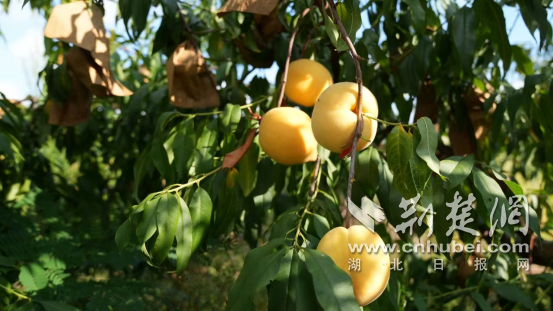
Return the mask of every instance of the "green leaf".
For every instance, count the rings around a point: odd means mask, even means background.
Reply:
[[[437,174],[440,175],[440,164],[435,154],[436,149],[438,144],[437,135],[434,128],[432,121],[427,117],[423,117],[417,121],[417,126],[419,130],[421,136],[421,140],[416,148],[416,152],[427,164],[429,168]]]
[[[494,44],[503,62],[504,73],[506,73],[510,67],[512,54],[511,47],[506,29],[504,15],[501,6],[492,0],[475,0],[473,6],[477,19],[486,27],[490,29],[490,39]]]
[[[409,161],[409,165],[411,173],[414,183],[417,192],[422,194],[427,186],[430,177],[432,172],[424,160],[421,159],[416,153],[416,147],[421,143],[421,137],[419,129],[415,129],[413,136],[413,148],[415,149],[412,153]]]
[[[133,24],[134,34],[135,41],[141,33],[145,28],[147,23],[148,14],[150,10],[151,0],[133,0],[132,11]]]
[[[212,202],[210,197],[208,193],[202,188],[198,188],[194,193],[191,200],[190,205],[190,212],[193,225],[193,233],[192,252],[194,252],[197,248],[201,242],[205,234],[205,233],[211,222],[212,208]]]
[[[289,292],[290,283],[291,279],[290,278],[292,271],[292,265],[295,251],[291,249],[281,259],[279,271],[269,289],[269,303],[268,305],[269,311],[278,310],[288,310],[288,305],[292,305],[292,309],[295,309],[292,304],[296,293],[291,293],[294,297],[290,297]],[[294,263],[295,272],[297,273],[297,267],[298,263],[297,259]]]
[[[450,223],[446,218],[450,211],[450,210],[446,205],[445,196],[446,198],[446,191],[444,181],[438,177],[433,179],[433,197],[432,201],[433,207],[435,214],[433,218],[433,233],[436,238],[437,242],[444,247],[450,243],[452,236],[447,236],[446,234],[449,229]],[[449,256],[448,253],[444,255]]]
[[[238,105],[226,104],[223,113],[221,117],[221,125],[225,134],[230,134],[236,131],[241,118],[242,112],[240,106]]]
[[[156,198],[145,203],[144,208],[144,212],[141,220],[136,229],[136,234],[140,245],[144,244],[145,242],[153,236],[157,229],[156,222],[156,217],[157,207],[158,203],[163,200],[167,200],[167,195]]]
[[[474,55],[476,41],[475,30],[475,15],[473,9],[468,7],[464,7],[455,14],[451,23],[453,40],[460,60],[461,66],[464,72],[470,75],[472,71],[472,66]]]
[[[371,146],[366,150],[362,152],[358,153],[358,162],[356,166],[355,175],[355,181],[359,182],[365,194],[371,198],[372,198],[377,191],[379,185],[380,179],[379,169],[380,163],[380,156],[377,149]]]
[[[294,228],[299,218],[296,213],[296,210],[291,212],[286,212],[278,216],[278,217],[275,221],[271,226],[270,237],[271,240],[277,238],[284,238],[287,232]]]
[[[213,119],[207,126],[203,128],[202,133],[198,139],[196,149],[197,149],[196,156],[196,174],[200,174],[209,172],[213,168],[214,164],[214,154],[217,147],[217,119]]]
[[[136,200],[139,201],[138,195],[138,191],[140,183],[145,176],[147,172],[148,162],[151,161],[150,153],[151,149],[150,147],[147,147],[140,155],[138,159],[133,168],[134,176],[134,186],[133,195]]]
[[[536,307],[531,297],[526,294],[523,290],[516,285],[512,284],[507,284],[503,283],[501,284],[493,284],[492,287],[498,294],[508,300],[519,303],[532,310],[536,308]]]
[[[253,297],[256,291],[268,285],[277,275],[279,271],[281,261],[287,249],[273,250],[284,243],[285,239],[276,239],[270,241],[264,246],[251,250],[246,256],[242,270],[235,283],[230,290],[229,295],[227,310],[234,311],[253,310]]]
[[[529,214],[528,216],[529,222],[529,227],[541,240],[540,222],[536,212],[531,206],[528,206],[528,210]],[[523,189],[515,182],[504,179],[502,179],[504,183],[508,186],[513,193],[513,194],[522,196],[523,194],[524,196]],[[525,217],[524,213],[522,213],[524,218]],[[496,176],[498,175],[497,173]]]
[[[176,253],[177,258],[176,262],[177,270],[177,274],[180,275],[183,273],[187,266],[192,253],[193,239],[193,224],[190,212],[188,207],[185,201],[181,197],[177,196],[177,199],[179,203],[181,215],[179,219],[176,237],[177,242]]]
[[[524,21],[527,26],[529,31],[534,37],[535,30],[539,27],[540,35],[540,43],[539,48],[542,49],[547,41],[547,37],[551,28],[547,18],[547,13],[546,9],[540,0],[519,0],[518,3],[520,7],[520,11]]]
[[[48,283],[48,279],[46,273],[46,272],[42,266],[36,263],[30,263],[32,264],[25,265],[21,267],[19,275],[19,280],[24,287],[25,285],[26,291],[36,291],[42,289],[46,287]]]
[[[39,299],[38,303],[43,307],[45,311],[77,311],[80,310],[72,306],[57,302],[53,301],[40,301]]]
[[[259,153],[259,147],[256,143],[252,143],[250,147],[246,153],[243,157],[238,163],[238,181],[244,193],[244,196],[248,196],[254,189],[256,184],[257,176],[257,169]]]
[[[386,152],[388,159],[389,167],[393,173],[393,184],[403,196],[408,199],[415,197],[417,193],[411,173],[409,165],[409,161],[412,153],[412,136],[406,132],[402,126],[398,124],[388,136],[386,146]]]
[[[336,25],[333,21],[328,15],[326,11],[327,10],[323,10],[323,15],[325,23],[325,30],[331,42],[336,48],[339,51],[344,51],[348,49],[347,43],[344,40],[340,39],[340,33]]]
[[[326,310],[358,310],[359,306],[354,295],[351,279],[347,273],[338,267],[328,255],[313,249],[305,249],[304,252],[306,260],[306,264],[309,271],[312,276],[316,295],[319,303]]]
[[[173,146],[174,158],[174,162],[176,170],[179,174],[180,177],[184,179],[188,174],[190,168],[194,159],[194,154],[196,143],[196,137],[194,129],[194,119],[187,119],[179,124],[178,127],[177,134],[175,138]]]
[[[115,237],[115,241],[120,252],[121,251],[128,245],[128,244],[130,240],[133,233],[133,228],[130,219],[128,219],[117,229]]]
[[[312,278],[308,271],[304,259],[303,261],[296,250],[288,252],[280,263],[280,270],[274,281],[271,285],[269,292],[269,311],[288,310],[314,311],[318,310],[318,305],[312,282]],[[289,263],[288,256],[291,256]]]
[[[485,297],[480,294],[479,292],[475,291],[471,291],[470,294],[473,299],[478,305],[482,311],[493,311],[493,309],[489,303],[485,298]]]
[[[316,232],[319,237],[320,238],[321,238],[330,230],[330,226],[327,219],[326,218],[322,216],[317,214],[313,214],[314,227]]]
[[[159,265],[166,258],[175,238],[180,217],[180,205],[174,194],[166,193],[158,203],[156,216],[157,230],[158,234],[151,253],[152,260],[155,265]]]
[[[175,115],[173,112],[166,112],[161,114],[157,121],[151,148],[150,154],[155,166],[162,176],[166,179],[169,184],[172,183],[174,175],[174,171],[171,167],[167,153],[164,146],[165,139],[164,138],[164,128],[166,125]]]
[[[414,28],[420,33],[424,33],[424,31],[426,27],[426,18],[425,11],[421,4],[419,0],[401,0],[408,5],[411,11],[411,17],[413,21]]]
[[[473,166],[474,162],[474,156],[472,155],[465,156],[467,157],[454,156],[444,160],[440,164],[440,170],[442,175],[448,178],[446,182],[446,189],[449,190],[455,187],[460,184],[469,176],[472,171]]]
[[[352,42],[355,42],[357,32],[362,25],[360,10],[360,5],[358,0],[345,0],[337,4],[337,10],[338,16],[342,22],[348,36]]]
[[[533,63],[526,53],[522,47],[513,45],[511,48],[513,53],[513,57],[515,61],[517,64],[517,69],[525,75],[533,75],[534,73]]]
[[[480,195],[489,215],[490,215],[494,207],[496,199],[498,200],[497,206],[493,216],[493,221],[497,221],[496,229],[502,229],[507,233],[511,236],[513,236],[512,230],[510,228],[508,222],[506,222],[503,228],[501,226],[501,210],[504,206],[508,209],[509,205],[504,193],[498,183],[493,179],[477,168],[473,168],[471,176],[476,190]],[[477,204],[482,203],[477,200]],[[488,222],[488,219],[484,220]]]
[[[414,303],[418,310],[421,311],[427,311],[428,309],[428,307],[423,297],[420,293],[415,293],[413,297]]]

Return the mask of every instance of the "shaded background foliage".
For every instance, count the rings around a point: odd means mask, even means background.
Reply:
[[[48,64],[40,78],[44,94],[24,105],[2,97],[0,127],[0,272],[2,309],[88,310],[167,309],[221,310],[245,307],[269,308],[282,298],[274,285],[263,289],[285,265],[263,265],[268,256],[281,256],[298,265],[298,275],[287,274],[305,281],[304,301],[313,308],[333,309],[334,305],[326,304],[317,289],[332,297],[332,288],[317,279],[329,272],[335,281],[344,280],[322,256],[312,250],[326,231],[343,223],[349,161],[321,149],[320,190],[309,196],[316,163],[287,167],[273,162],[262,153],[256,141],[234,169],[219,169],[225,155],[239,147],[257,123],[245,109],[247,104],[260,116],[276,105],[278,86],[270,84],[260,69],[278,65],[277,82],[286,61],[290,32],[300,27],[290,58],[311,57],[328,67],[335,81],[355,81],[354,65],[326,10],[315,9],[297,26],[299,12],[323,1],[281,1],[269,16],[235,12],[217,18],[218,1],[120,0],[119,15],[125,25],[125,33],[110,33],[112,72],[134,94],[129,97],[93,98],[90,120],[75,127],[49,126],[46,105],[48,99],[62,103],[68,91],[58,59],[67,52],[69,45],[44,38]],[[494,185],[502,196],[523,193],[529,196],[543,240],[523,236],[506,226],[503,241],[525,241],[534,245],[530,254],[503,254],[490,258],[488,273],[474,272],[475,254],[446,255],[449,259],[444,272],[433,272],[431,258],[403,253],[404,273],[393,273],[386,292],[366,309],[386,310],[469,309],[551,309],[551,274],[547,273],[553,263],[551,190],[553,177],[552,97],[550,1],[529,0],[507,1],[477,0],[461,4],[444,1],[342,1],[338,10],[362,59],[363,83],[377,97],[381,119],[406,124],[415,119],[433,123],[430,129],[381,125],[372,147],[359,154],[352,199],[357,204],[365,194],[381,203],[391,226],[401,223],[397,208],[402,197],[423,192],[423,208],[433,202],[438,217],[445,217],[444,201],[451,202],[455,190],[465,195],[474,191],[481,203],[490,193],[478,186],[482,183]],[[180,195],[192,214],[197,210],[209,210],[205,235],[194,232],[194,251],[188,269],[178,277],[179,242],[161,257],[144,256],[137,238],[128,233],[118,249],[114,239],[117,229],[149,194],[160,192],[171,184],[185,185]],[[196,42],[216,80],[221,106],[214,110],[177,109],[169,102],[165,64],[176,47],[185,40]],[[534,63],[525,48],[510,44],[501,6],[516,7],[541,49]],[[432,161],[441,160],[440,168],[463,165],[471,168],[455,185],[445,184],[432,169]],[[300,244],[308,249],[304,258],[281,239],[298,226],[306,233]],[[428,160],[416,151],[420,139],[435,132],[437,159]],[[489,207],[478,202],[474,213],[476,230],[488,231]],[[406,243],[407,237],[388,233],[390,225],[378,225],[377,230],[386,242]],[[532,257],[532,275],[519,274],[515,269],[517,257]],[[524,77],[524,87],[516,89],[504,77],[511,66]],[[29,1],[25,3],[48,17],[52,13],[53,1]],[[231,290],[248,249],[255,249],[245,267],[237,286]],[[445,228],[434,227],[438,243],[449,243]],[[389,149],[392,142],[411,147],[407,154]],[[160,234],[156,232],[143,246],[151,252]],[[367,15],[372,27],[360,29],[360,15]],[[328,271],[316,271],[313,262],[321,262]],[[460,232],[457,239],[468,242],[473,238]],[[348,306],[347,296],[340,298],[337,305]],[[417,235],[422,236],[427,226],[417,226]],[[102,0],[89,3],[102,7]],[[530,228],[539,233],[534,222]]]

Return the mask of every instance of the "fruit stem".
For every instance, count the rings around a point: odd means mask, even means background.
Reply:
[[[199,182],[208,177],[214,174],[223,168],[221,166],[209,172],[204,174],[202,174],[198,175],[198,177],[191,181],[185,184],[176,184],[169,186],[166,192],[177,192],[182,189],[191,186],[195,184],[199,184]],[[176,188],[171,188],[174,187]]]
[[[319,191],[320,178],[322,174],[320,173],[321,159],[318,155],[315,168],[309,195],[308,201],[304,209],[301,213],[300,218],[298,224],[296,228],[296,232],[293,245],[298,251],[301,247],[298,242],[300,234],[305,241],[305,238],[301,232],[301,229],[304,217],[308,214],[313,214],[309,210],[309,208],[314,202]],[[289,232],[285,235],[287,236]]]
[[[356,130],[353,139],[352,148],[350,153],[351,159],[348,182],[347,198],[351,200],[352,186],[354,179],[356,156],[356,149],[359,139],[362,135],[363,130],[362,101],[362,93],[363,89],[361,68],[359,60],[360,58],[356,51],[354,46],[350,39],[346,30],[338,15],[334,0],[329,0],[328,2],[333,16],[338,26],[342,38],[347,44],[356,69],[356,78],[358,86],[358,96],[356,105],[357,121]],[[349,228],[351,224],[351,216],[349,210],[346,211],[345,227]]]
[[[215,111],[199,113],[189,114],[184,114],[177,111],[176,110],[176,114],[181,117],[193,117],[191,118],[198,116],[208,116],[221,114],[224,112],[222,111]],[[274,94],[270,94],[272,95],[263,96],[261,97],[257,100],[248,104],[240,106],[240,109],[246,109],[257,105],[266,100],[271,96]]]
[[[379,119],[371,116],[367,114],[363,114],[364,117],[374,120],[380,123],[392,126],[395,126],[400,125],[404,127],[416,127],[417,125],[416,123],[412,124],[409,124],[395,123],[382,120]]]
[[[288,48],[288,52],[286,61],[282,77],[282,79],[279,98],[277,103],[277,107],[280,107],[284,98],[284,93],[285,87],[287,80],[288,71],[294,43],[295,38],[302,20],[310,12],[310,8],[306,8],[301,14],[293,31],[291,35],[289,44]]]
[[[23,299],[31,301],[32,299],[27,296],[23,295],[24,294],[19,293],[16,291],[2,285],[0,285],[0,287],[4,289],[7,293],[12,294],[18,297],[18,299]]]

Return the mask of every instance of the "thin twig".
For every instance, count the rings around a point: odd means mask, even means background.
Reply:
[[[364,122],[363,123],[362,110],[362,93],[363,89],[362,80],[362,73],[358,55],[353,44],[350,39],[344,26],[338,16],[336,6],[333,0],[329,0],[328,2],[333,16],[337,24],[341,34],[342,39],[347,43],[356,69],[356,78],[358,86],[358,95],[356,107],[357,115],[357,119],[356,130],[354,134],[351,152],[350,151],[351,161],[348,182],[347,198],[351,200],[352,184],[354,179],[356,156],[356,150],[359,139],[362,135]],[[351,218],[349,209],[346,214],[346,227],[351,226]]]
[[[291,35],[289,44],[288,49],[288,53],[283,73],[279,98],[277,104],[278,107],[280,107],[284,98],[284,91],[287,79],[288,71],[295,38],[295,37],[299,29],[301,22],[305,16],[309,13],[310,9],[311,8],[306,8],[301,14],[293,31]]]
[[[183,15],[182,10],[179,6],[179,10],[178,11],[183,25],[186,30],[189,34],[189,40],[195,49],[196,50],[198,50],[198,47],[196,41],[194,37],[194,33],[190,28],[186,21],[184,14]]]
[[[18,297],[18,299],[23,299],[31,301],[32,299],[27,296],[23,295],[24,294],[19,293],[16,291],[2,285],[0,285],[0,287],[4,289],[7,293],[12,294]]]
[[[312,182],[310,189],[310,193],[309,194],[310,198],[314,195],[316,190],[317,182],[318,177],[321,163],[321,159],[320,156],[317,156],[316,164],[313,177]]]
[[[324,25],[324,22],[321,22],[315,26],[309,33],[306,39],[306,41],[300,53],[300,58],[303,58],[305,52],[312,37],[313,36],[315,31],[317,30],[319,26]]]
[[[200,177],[189,182],[185,184],[176,184],[172,185],[169,187],[170,189],[166,190],[166,192],[177,192],[181,190],[182,189],[186,188],[195,184],[199,184],[202,180],[216,173],[223,168],[221,166],[209,172],[204,174]],[[176,188],[172,188],[170,188],[173,187],[174,187],[177,186]]]
[[[181,117],[188,117],[192,118],[198,116],[208,116],[221,114],[225,111],[220,110],[218,111],[204,112],[200,113],[186,114],[176,111],[175,110],[175,114]],[[270,94],[272,95],[263,96],[261,97],[257,100],[249,104],[243,105],[240,106],[240,110],[250,108],[259,104],[266,100],[274,94]]]
[[[400,125],[404,127],[416,127],[417,125],[416,123],[410,124],[406,124],[390,122],[386,121],[373,117],[368,114],[364,113],[363,116],[370,119],[374,120],[380,123],[392,126],[395,126]]]
[[[295,229],[296,231],[293,246],[298,250],[302,248],[299,244],[298,241],[299,236],[302,236],[303,239],[306,240],[305,236],[301,233],[301,229],[303,220],[307,214],[313,214],[308,210],[314,202],[316,198],[319,191],[320,179],[322,174],[320,169],[321,163],[321,159],[318,155],[315,168],[308,200],[306,205],[301,214],[302,215],[298,214],[300,218],[298,223]],[[286,236],[289,234],[287,232]]]

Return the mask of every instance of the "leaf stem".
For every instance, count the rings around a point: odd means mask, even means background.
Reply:
[[[185,184],[173,184],[166,188],[165,192],[177,192],[181,190],[182,189],[186,188],[195,184],[199,184],[201,181],[210,176],[216,173],[223,168],[221,166],[209,172],[204,174],[202,174],[198,175],[198,177],[191,181]],[[173,188],[171,187],[176,187],[177,188]]]
[[[4,289],[7,293],[12,294],[18,297],[18,299],[23,299],[31,301],[33,300],[29,297],[19,293],[9,288],[2,285],[0,285],[0,287]]]
[[[380,123],[392,126],[395,126],[400,125],[404,127],[416,127],[417,125],[416,123],[410,124],[406,124],[390,122],[386,121],[373,117],[366,113],[364,113],[363,116],[370,119],[374,120]]]
[[[306,15],[311,11],[309,7],[302,12],[293,31],[291,35],[289,44],[288,48],[288,52],[284,69],[282,76],[282,80],[280,88],[280,92],[277,104],[277,107],[280,107],[284,98],[284,93],[285,87],[287,80],[288,71],[294,43],[296,35],[299,29],[301,22]]]
[[[320,179],[322,174],[320,174],[321,160],[320,156],[318,156],[314,172],[312,184],[310,189],[308,201],[300,216],[297,227],[296,228],[296,232],[293,246],[298,250],[302,248],[299,244],[298,241],[300,234],[305,241],[306,239],[301,232],[301,228],[302,226],[303,220],[307,214],[313,214],[308,210],[315,200],[319,190]]]
[[[480,285],[476,285],[478,286],[475,286],[459,289],[448,292],[438,295],[430,297],[430,298],[435,299],[452,295],[465,292],[467,291],[478,290],[480,287]]]
[[[552,283],[551,285],[550,285],[542,292],[538,298],[535,303],[537,306],[541,301],[542,300],[543,300],[548,292],[552,289],[553,285]]]
[[[176,110],[176,114],[181,117],[190,117],[192,118],[198,116],[209,116],[221,114],[224,112],[222,111],[216,111],[199,113],[189,114],[184,114],[177,111]],[[268,99],[273,94],[265,96],[264,96],[257,100],[249,104],[244,105],[240,106],[240,110],[245,109],[255,106]]]
[[[356,130],[353,139],[352,147],[350,153],[351,161],[348,180],[347,198],[351,200],[352,186],[354,179],[357,146],[359,139],[362,135],[364,124],[362,114],[363,87],[362,80],[362,73],[358,55],[352,41],[351,41],[345,28],[337,13],[336,5],[333,0],[329,0],[328,2],[333,16],[339,28],[342,38],[347,44],[356,69],[356,78],[358,86],[358,94],[356,106],[357,118]],[[351,216],[348,209],[346,213],[345,226],[347,229],[351,224]]]

